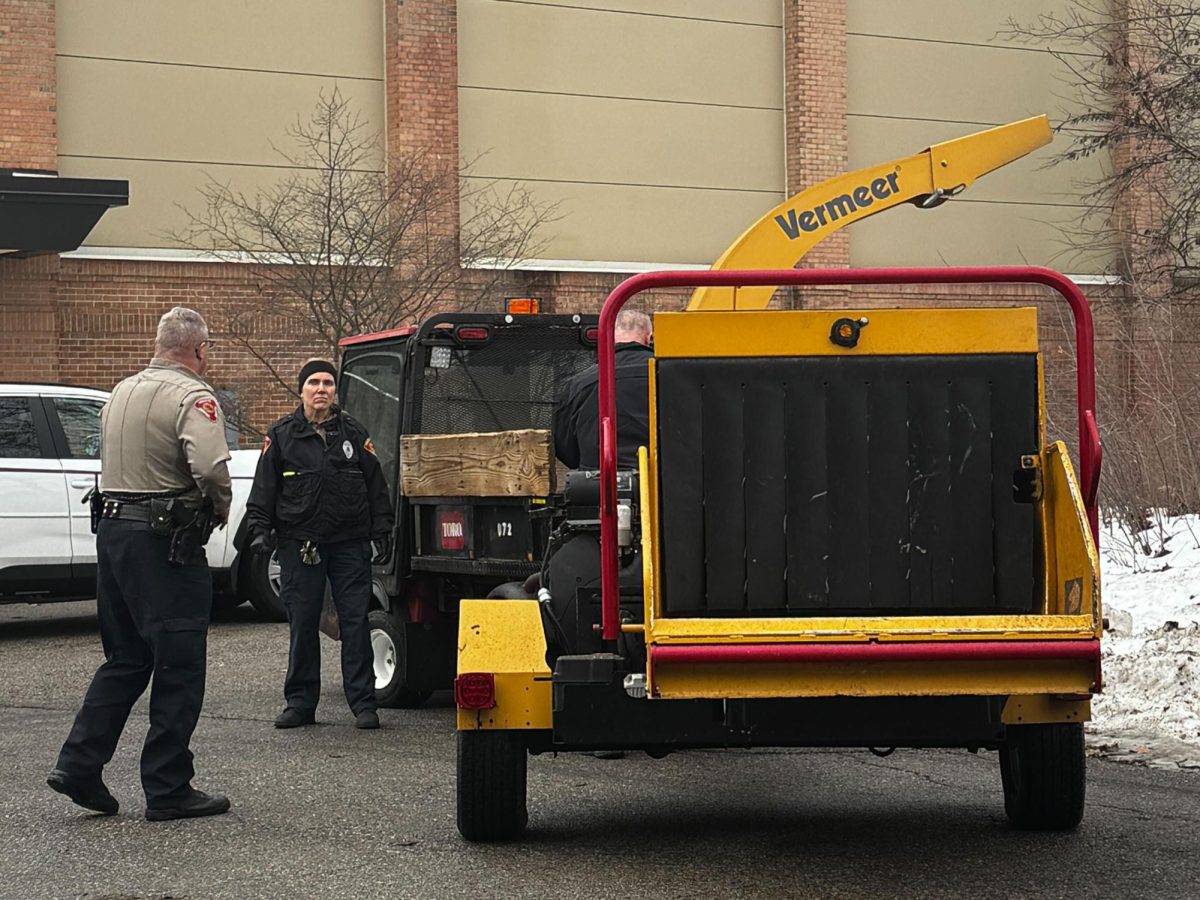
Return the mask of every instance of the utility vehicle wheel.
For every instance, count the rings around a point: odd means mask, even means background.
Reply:
[[[381,609],[372,609],[368,618],[374,669],[376,702],[378,706],[388,708],[411,708],[419,706],[430,696],[430,691],[415,691],[408,688],[406,682],[406,639],[403,625],[395,622],[390,614]]]
[[[280,599],[281,579],[281,571],[277,553],[273,551],[269,554],[252,552],[247,548],[246,566],[241,574],[242,596],[247,596],[256,611],[266,619],[279,622],[287,620],[286,611]]]
[[[499,585],[492,589],[487,595],[487,599],[536,599],[536,595],[531,595],[525,590],[522,582],[507,582]]]
[[[518,837],[527,825],[526,784],[528,754],[525,738],[520,731],[492,730],[458,731],[457,766],[457,826],[462,836],[469,841],[502,841]]]
[[[1082,817],[1085,798],[1085,752],[1082,723],[1066,723],[1016,726],[1008,726],[1006,742],[999,751],[1006,815],[1015,827],[1030,830],[1070,830],[1078,825]]]

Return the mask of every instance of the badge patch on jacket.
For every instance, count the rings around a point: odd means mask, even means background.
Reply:
[[[353,446],[349,440],[345,440],[342,445],[342,449],[345,456],[348,460],[353,458]]]
[[[206,398],[197,401],[194,405],[196,409],[206,416],[212,423],[218,422],[217,404],[215,400],[211,398]]]

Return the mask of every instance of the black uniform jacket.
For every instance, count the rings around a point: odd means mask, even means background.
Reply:
[[[302,407],[274,423],[269,430],[246,506],[250,531],[275,530],[280,538],[325,542],[364,539],[391,533],[394,517],[387,484],[365,428],[335,406],[333,414],[324,424],[325,440],[305,419]]]
[[[555,405],[553,429],[556,456],[567,466],[574,469],[597,469],[599,464],[598,385],[598,368],[594,366],[572,377]],[[637,447],[649,444],[649,400],[648,363],[653,357],[652,351],[641,343],[619,343],[615,349],[615,392],[617,419],[618,467],[623,468],[637,468]]]

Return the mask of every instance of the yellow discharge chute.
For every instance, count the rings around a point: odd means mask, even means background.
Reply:
[[[1047,117],[1043,115],[996,127],[932,146],[922,153],[840,175],[800,192],[773,209],[742,234],[714,263],[713,270],[792,268],[806,252],[830,234],[858,220],[911,200],[928,209],[958,194],[978,178],[1049,143],[1052,137]],[[734,291],[730,288],[698,288],[693,294],[687,309],[734,309]],[[737,289],[736,304],[737,309],[765,309],[776,288],[768,286]]]

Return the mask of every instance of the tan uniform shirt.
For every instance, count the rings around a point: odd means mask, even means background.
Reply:
[[[226,444],[224,419],[210,386],[199,376],[181,364],[155,357],[146,369],[118,383],[101,413],[101,490],[134,493],[158,493],[188,488],[181,498],[195,502],[209,496],[214,505],[214,522],[226,523],[231,505],[231,482],[226,463],[231,457]]]

